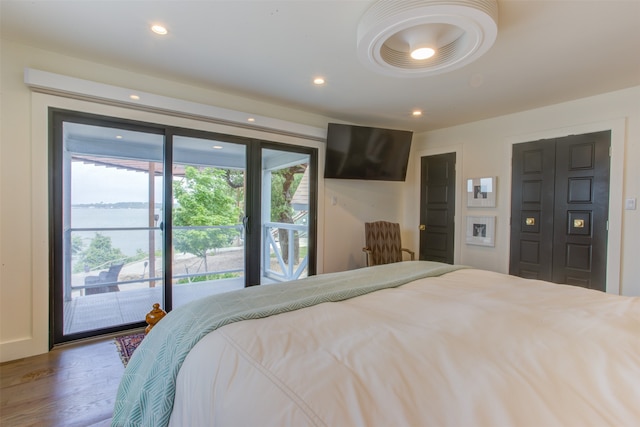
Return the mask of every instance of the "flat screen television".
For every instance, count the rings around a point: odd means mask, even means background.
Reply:
[[[326,155],[324,178],[369,180],[394,181],[401,181],[405,180],[413,132],[409,131],[377,128],[342,124],[328,123]]]

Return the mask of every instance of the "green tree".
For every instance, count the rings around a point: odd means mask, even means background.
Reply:
[[[72,255],[76,255],[81,253],[83,249],[84,244],[82,238],[78,235],[73,235],[71,239],[71,251]]]
[[[271,220],[275,222],[290,223],[294,223],[292,201],[293,197],[305,171],[307,166],[306,164],[300,164],[272,172],[271,211]],[[288,254],[289,236],[287,230],[278,229],[278,237],[284,262],[288,263]],[[299,255],[299,244],[298,233],[294,231],[294,262],[297,262]]]
[[[127,258],[121,250],[112,246],[112,242],[110,237],[97,233],[91,241],[87,250],[81,253],[81,265],[87,266],[91,269],[98,268],[103,268],[111,263],[118,261],[123,261]]]
[[[177,250],[193,254],[203,259],[206,272],[208,269],[206,256],[209,250],[228,246],[236,234],[234,230],[227,229],[209,228],[213,226],[238,224],[241,210],[237,202],[237,190],[230,185],[237,176],[229,174],[224,169],[206,168],[200,170],[189,165],[185,169],[185,178],[173,182],[174,197],[177,203],[173,213],[173,226],[178,227],[204,227],[202,228],[176,230],[174,234],[174,245]]]

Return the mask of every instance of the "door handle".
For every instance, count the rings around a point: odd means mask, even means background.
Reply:
[[[426,225],[422,224],[419,225],[419,230],[421,231],[425,231],[426,229]]]
[[[249,218],[248,216],[244,216],[242,219],[242,223],[244,230],[245,234],[249,234]]]

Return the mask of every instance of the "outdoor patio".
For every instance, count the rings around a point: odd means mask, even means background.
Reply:
[[[64,333],[69,334],[144,321],[146,314],[151,310],[154,303],[162,303],[162,286],[152,288],[133,289],[92,295],[80,296],[64,303]],[[174,308],[209,295],[237,290],[244,287],[244,278],[221,279],[213,281],[173,285],[173,296]]]
[[[72,274],[63,307],[64,335],[80,333],[142,322],[155,303],[162,303],[162,271],[156,268],[153,277],[149,277],[150,271],[148,258],[124,264],[115,276],[106,282],[91,282],[87,287],[87,279],[97,278],[102,274],[98,271],[85,271]],[[204,281],[197,281],[198,276],[205,274],[234,274],[243,272],[244,252],[241,248],[232,247],[218,250],[215,254],[208,255],[206,264],[199,258],[189,254],[175,254],[173,264],[174,274],[173,295],[173,308],[210,295],[227,292],[243,288],[245,280],[244,276]],[[290,280],[306,276],[307,259],[306,254],[307,239],[301,239],[305,255],[293,265],[286,264],[283,260],[279,245],[272,233],[268,232],[264,243],[267,256],[264,262],[268,266],[263,272],[259,283],[264,284]],[[289,231],[291,240],[293,240],[293,231],[304,227],[292,224],[265,223],[266,230],[285,228]],[[119,291],[107,292],[108,287],[114,287]],[[100,289],[98,293],[90,293],[91,288]],[[293,258],[293,246],[291,246],[289,256]],[[154,265],[160,265],[157,260]]]

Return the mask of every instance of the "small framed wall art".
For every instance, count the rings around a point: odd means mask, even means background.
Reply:
[[[467,207],[496,207],[496,177],[484,177],[482,178],[471,178],[467,180]]]
[[[466,243],[472,245],[488,246],[493,247],[495,246],[495,216],[467,216]]]

